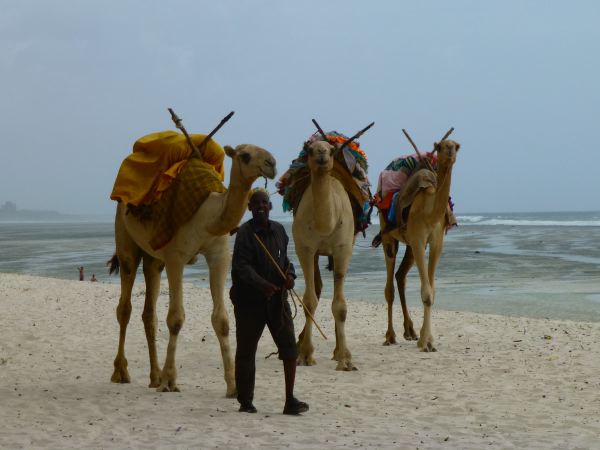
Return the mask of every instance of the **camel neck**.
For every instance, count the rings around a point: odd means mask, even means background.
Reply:
[[[437,179],[438,184],[436,192],[435,204],[434,208],[437,216],[445,214],[447,208],[450,191],[452,168],[452,164],[438,162]]]
[[[223,235],[228,233],[237,226],[242,218],[248,203],[248,194],[251,188],[251,183],[242,179],[239,170],[239,166],[234,163],[231,169],[229,186],[227,190],[223,195],[223,199],[222,203],[223,209],[216,219],[208,229],[211,234],[218,235]]]
[[[311,187],[313,204],[312,206],[315,228],[318,232],[329,234],[334,229],[333,211],[334,205],[332,195],[332,179],[329,173],[311,172]]]

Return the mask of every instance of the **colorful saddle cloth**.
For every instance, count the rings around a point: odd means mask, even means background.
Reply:
[[[381,209],[389,209],[391,205],[391,201],[394,194],[402,190],[408,180],[420,167],[417,154],[412,154],[399,157],[390,162],[386,168],[379,174],[377,191],[374,197],[374,205]],[[437,165],[437,155],[428,153],[426,155],[432,162],[434,169]]]
[[[225,192],[224,180],[224,151],[218,143],[211,139],[200,149],[203,160],[193,157],[184,135],[173,131],[164,131],[143,136],[135,142],[132,153],[122,163],[111,194],[111,199],[127,204],[129,212],[147,223],[153,229],[153,237],[150,243],[153,249],[160,249],[169,242],[180,227],[189,221],[211,192]],[[198,145],[203,141],[205,134],[189,135],[193,142]]]
[[[432,187],[437,187],[437,178],[435,173],[423,168],[416,154],[412,154],[393,159],[381,173],[378,180],[378,186],[373,203],[384,215],[386,229],[404,228],[412,202],[419,191]],[[453,201],[449,198],[446,214],[446,231],[458,224],[453,213]],[[437,167],[437,154],[426,153],[426,156],[432,164],[433,169]]]
[[[355,232],[364,232],[370,223],[370,219],[372,196],[370,190],[370,185],[367,175],[368,168],[367,157],[357,141],[353,141],[340,152],[336,152],[334,158],[334,164],[331,174],[342,183],[349,196],[353,210],[355,221]],[[302,150],[297,158],[293,160],[288,170],[284,173],[276,184],[278,191],[283,197],[283,210],[295,213],[302,197],[310,182],[310,172],[307,165],[307,148],[312,142],[325,140],[319,133],[315,133],[305,142]],[[340,146],[349,138],[342,134],[332,131],[325,133],[329,142]]]

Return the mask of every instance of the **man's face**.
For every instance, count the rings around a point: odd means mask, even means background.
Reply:
[[[269,217],[269,213],[272,207],[272,205],[267,194],[263,192],[256,192],[251,196],[248,207],[251,212],[254,219],[261,221],[266,221]]]

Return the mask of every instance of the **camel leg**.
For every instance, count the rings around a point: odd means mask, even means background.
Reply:
[[[137,269],[141,260],[141,253],[139,248],[122,227],[120,233],[116,233],[117,239],[117,255],[119,259],[120,270],[121,290],[120,298],[116,311],[117,319],[120,327],[118,349],[114,362],[114,370],[110,380],[114,383],[130,383],[130,378],[128,371],[128,364],[125,354],[125,340],[127,327],[130,319],[132,307],[131,302],[131,295],[136,275]],[[117,219],[116,229],[120,224]]]
[[[383,345],[397,344],[396,335],[393,325],[393,313],[394,291],[393,273],[394,273],[395,264],[398,245],[397,241],[384,236],[382,248],[384,252],[386,267],[386,281],[384,293],[387,305],[388,326]]]
[[[185,318],[185,313],[183,305],[183,291],[182,287],[183,269],[183,264],[178,261],[171,261],[166,260],[166,268],[169,287],[169,308],[167,316],[167,325],[169,329],[169,339],[165,361],[161,375],[161,384],[156,390],[160,392],[179,392],[176,382],[177,372],[175,363],[175,359],[178,335],[183,325]]]
[[[234,367],[229,338],[229,324],[228,317],[224,302],[224,293],[226,277],[230,264],[229,252],[227,248],[227,240],[223,238],[223,246],[216,251],[206,255],[206,259],[209,269],[210,287],[213,304],[213,309],[211,317],[212,325],[218,339],[220,347],[224,370],[224,376],[226,384],[226,397],[233,398],[237,395],[235,380]]]
[[[434,238],[430,241],[429,248],[428,275],[430,286],[430,305],[427,309],[424,318],[423,326],[421,332],[421,337],[425,331],[426,333],[425,338],[427,339],[422,342],[428,350],[424,351],[437,351],[433,344],[433,338],[431,328],[430,315],[431,311],[430,310],[434,303],[435,299],[435,271],[443,250],[443,232],[440,227],[440,232],[436,233]]]
[[[395,276],[399,293],[403,315],[404,323],[404,338],[407,340],[417,340],[418,338],[413,327],[413,323],[408,310],[406,300],[406,278],[408,273],[414,262],[414,257],[410,246],[406,246],[405,254]]]
[[[302,268],[306,285],[302,301],[314,318],[318,300],[315,290],[314,269],[315,262],[314,251],[305,247],[296,247],[296,252]],[[313,356],[314,352],[314,347],[312,343],[312,322],[305,310],[305,324],[303,329],[298,338],[297,349],[298,347],[298,365],[304,365],[308,366],[315,365],[316,362]]]
[[[419,243],[412,246],[415,262],[418,268],[421,284],[421,297],[424,309],[424,315],[423,324],[420,333],[420,337],[417,343],[420,350],[424,352],[437,351],[433,346],[433,338],[431,334],[430,323],[430,319],[431,307],[433,303],[433,295],[429,278],[428,270],[425,266],[425,243]]]
[[[334,253],[334,292],[332,304],[332,311],[335,321],[336,343],[336,348],[334,351],[334,359],[338,361],[336,370],[341,370],[348,371],[357,369],[352,362],[352,356],[347,346],[345,332],[345,323],[347,315],[347,307],[344,295],[344,281],[351,256],[352,248],[344,248]]]
[[[150,366],[150,380],[149,387],[158,387],[160,384],[160,379],[161,373],[158,361],[156,345],[157,321],[156,304],[159,295],[161,274],[164,267],[163,262],[144,253],[143,260],[143,269],[146,287],[144,309],[142,315],[148,347]]]

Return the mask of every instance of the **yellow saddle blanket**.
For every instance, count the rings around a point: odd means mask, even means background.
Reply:
[[[121,164],[110,198],[128,205],[146,205],[154,203],[160,199],[163,193],[180,173],[191,155],[191,150],[183,134],[170,130],[148,134],[138,139],[133,146],[133,151]],[[221,181],[224,181],[224,150],[217,142],[211,139],[201,149],[202,160],[213,166]],[[197,146],[202,142],[206,135],[200,134],[193,134],[189,136]]]
[[[225,192],[224,180],[224,151],[220,145],[211,139],[200,149],[202,160],[192,156],[192,152],[183,135],[173,131],[164,131],[143,136],[135,142],[132,153],[123,161],[113,188],[110,198],[128,205],[128,212],[144,221],[152,230],[151,247],[156,250],[167,244],[181,226],[190,220],[211,192]],[[205,135],[197,134],[189,136],[197,147],[203,140]]]

